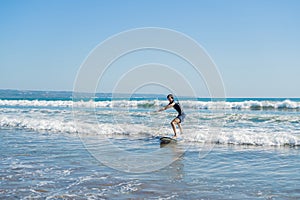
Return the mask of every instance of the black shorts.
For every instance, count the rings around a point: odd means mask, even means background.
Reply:
[[[182,121],[183,123],[186,116],[185,112],[184,114],[183,112],[182,114],[177,116],[176,119],[177,117],[180,121],[180,124]]]

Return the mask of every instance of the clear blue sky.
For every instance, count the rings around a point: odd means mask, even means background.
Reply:
[[[227,96],[232,97],[300,97],[300,1],[296,0],[192,0],[185,1],[179,0],[108,0],[104,1],[66,0],[30,1],[1,0],[0,5],[0,89],[57,90],[72,90],[77,71],[88,54],[94,47],[107,38],[122,31],[140,27],[160,27],[173,29],[188,35],[202,45],[217,65],[224,81]]]

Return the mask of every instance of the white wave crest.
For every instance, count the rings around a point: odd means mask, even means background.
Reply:
[[[132,108],[139,108],[137,107],[146,108],[154,108],[164,106],[168,103],[166,101],[156,100],[130,100],[132,101],[125,100],[103,101],[77,101],[79,102],[56,100],[58,101],[32,100],[0,100],[0,106],[23,107],[70,107],[81,108],[79,107],[88,108],[101,108],[106,107],[111,108],[115,107]],[[237,102],[226,102],[204,101],[198,101],[184,100],[180,102],[184,108],[191,109],[203,109],[212,110],[227,109],[232,110],[236,109],[255,110],[263,110],[267,109],[280,110],[300,110],[300,102],[293,101],[289,100],[279,101],[265,101],[253,100]]]
[[[23,118],[17,117],[19,118],[4,117],[0,119],[0,127],[18,128],[22,129],[35,131],[40,132],[62,133],[76,133],[77,131],[72,121],[66,122],[56,119],[50,119],[52,120],[46,119],[41,119]]]
[[[154,129],[150,127],[140,124],[116,124],[106,123],[100,124],[78,123],[76,124],[72,121],[64,121],[57,119],[42,119],[24,118],[2,117],[0,120],[0,127],[4,127],[11,128],[29,130],[42,133],[46,132],[49,133],[61,133],[78,134],[82,137],[91,135],[95,135],[107,137],[115,136],[140,137],[156,137],[160,135],[170,135],[171,130],[170,127],[166,127]],[[208,131],[209,127],[195,128],[191,129],[186,129],[185,133],[180,136],[185,142],[210,143],[221,144],[248,145],[271,146],[300,146],[300,133],[282,132],[273,133],[264,129],[253,131],[246,129],[233,130],[226,128],[222,129],[222,132],[213,134]]]

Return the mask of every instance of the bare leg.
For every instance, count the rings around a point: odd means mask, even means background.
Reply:
[[[174,133],[174,137],[175,137],[177,136],[176,129],[175,123],[176,124],[174,121],[174,119],[171,123],[172,128]]]
[[[183,132],[182,128],[181,123],[179,123],[177,124],[180,130],[180,133],[183,134]]]
[[[177,118],[173,119],[173,121],[171,123],[172,128],[174,133],[174,138],[178,137],[177,136],[176,129],[176,123],[179,127],[180,125],[180,131],[182,132],[180,124],[179,126],[180,120],[178,118]]]

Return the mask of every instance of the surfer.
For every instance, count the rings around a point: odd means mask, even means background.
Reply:
[[[171,124],[174,134],[173,138],[175,138],[177,137],[176,128],[176,124],[179,127],[181,135],[183,133],[181,125],[181,122],[183,122],[186,115],[183,111],[182,107],[181,106],[178,102],[176,103],[175,104],[174,98],[172,94],[169,94],[167,97],[169,104],[163,108],[159,109],[157,112],[163,111],[173,107],[178,113],[177,117],[172,120],[171,123]]]

